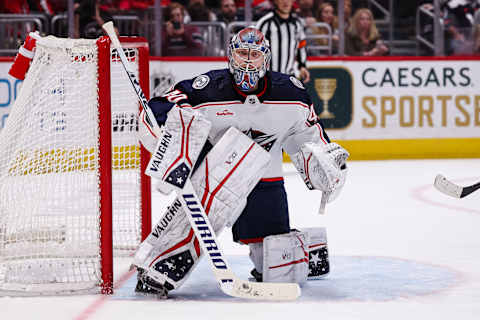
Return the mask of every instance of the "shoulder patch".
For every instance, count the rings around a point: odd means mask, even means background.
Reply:
[[[194,79],[192,86],[195,89],[201,89],[205,88],[210,81],[210,77],[206,75],[200,75]]]
[[[305,89],[305,87],[304,87],[302,82],[293,76],[290,76],[290,79],[293,84],[297,87],[301,89]]]

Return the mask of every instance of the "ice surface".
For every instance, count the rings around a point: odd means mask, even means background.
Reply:
[[[117,319],[243,319],[247,320],[268,319],[383,319],[480,319],[480,191],[462,199],[453,199],[433,189],[433,179],[440,172],[453,181],[465,185],[480,181],[480,159],[465,160],[365,161],[350,162],[347,183],[340,197],[326,207],[326,216],[316,214],[320,200],[320,193],[308,192],[290,164],[286,164],[286,186],[290,204],[291,225],[296,228],[326,226],[332,271],[327,278],[308,282],[302,289],[302,296],[296,301],[288,303],[248,301],[225,296],[216,285],[208,265],[204,259],[182,288],[171,293],[171,299],[160,301],[134,296],[135,274],[128,272],[129,258],[116,261],[116,292],[111,298],[95,295],[60,297],[14,298],[0,298],[0,319]],[[247,247],[232,243],[230,229],[218,237],[236,275],[246,279],[251,268],[247,255]],[[165,197],[153,193],[154,217],[165,205]]]

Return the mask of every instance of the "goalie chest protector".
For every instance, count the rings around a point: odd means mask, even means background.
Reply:
[[[325,141],[329,141],[321,126],[316,122],[316,115],[310,97],[300,81],[288,75],[275,72],[268,72],[257,91],[248,95],[241,91],[234,85],[232,76],[227,68],[220,70],[214,70],[189,80],[182,81],[175,86],[173,90],[160,97],[152,99],[149,103],[156,116],[157,120],[165,119],[165,114],[176,104],[185,108],[191,108],[203,114],[213,124],[209,136],[209,141],[214,145],[231,125],[240,130],[260,145],[266,150],[270,152],[272,160],[264,178],[277,178],[283,176],[282,167],[282,149],[288,148],[288,144],[298,144],[296,140],[287,138],[312,126],[318,126],[318,133]]]

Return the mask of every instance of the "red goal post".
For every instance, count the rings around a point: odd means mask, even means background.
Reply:
[[[113,287],[113,255],[127,256],[132,254],[138,245],[150,232],[151,194],[149,178],[143,174],[150,154],[139,145],[137,138],[139,103],[119,59],[108,38],[104,37],[97,40],[61,39],[49,36],[37,41],[36,53],[5,127],[0,133],[0,295],[72,294],[90,292],[112,293]],[[134,66],[143,91],[149,97],[149,57],[147,40],[141,38],[121,38],[125,53]]]

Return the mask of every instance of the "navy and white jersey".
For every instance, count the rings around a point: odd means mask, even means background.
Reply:
[[[292,76],[275,72],[270,72],[263,78],[257,91],[253,94],[248,95],[238,89],[233,82],[233,77],[227,68],[208,72],[193,79],[181,81],[173,89],[162,96],[150,99],[149,104],[159,124],[163,124],[166,120],[167,114],[173,107],[190,108],[206,117],[213,124],[207,140],[214,145],[231,126],[235,127],[247,135],[271,154],[271,164],[263,178],[268,179],[283,177],[282,166],[282,149],[291,154],[297,153],[302,144],[310,141],[326,144],[330,141],[321,125],[317,121],[317,117],[310,98],[302,83]]]
[[[257,22],[256,26],[265,36],[269,41],[272,55],[270,65],[270,70],[290,74],[295,74],[294,65],[296,60],[298,63],[298,67],[306,67],[307,54],[306,51],[306,38],[303,21],[292,12],[288,19],[283,19],[273,11],[260,18]]]

